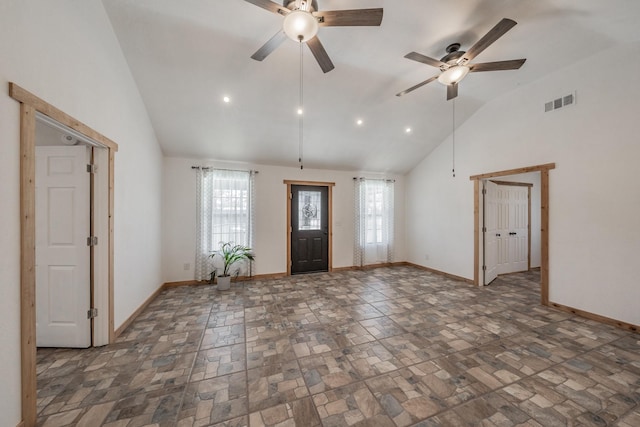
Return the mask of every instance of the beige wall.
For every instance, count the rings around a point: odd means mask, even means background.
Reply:
[[[405,261],[404,242],[404,178],[400,176],[385,176],[355,172],[318,170],[261,165],[234,164],[179,158],[165,158],[164,163],[163,249],[163,272],[166,282],[194,279],[196,198],[195,183],[195,171],[191,170],[191,165],[206,165],[243,170],[254,169],[259,171],[256,180],[256,250],[255,274],[269,274],[286,272],[286,187],[283,180],[334,182],[333,195],[333,268],[353,266],[354,216],[354,176],[395,178],[395,197],[396,261]],[[190,264],[190,270],[184,271],[183,264]]]
[[[12,81],[83,122],[118,143],[121,150],[116,154],[115,221],[115,322],[117,328],[161,283],[161,197],[162,155],[146,112],[101,2],[96,0],[86,1],[59,0],[54,2],[36,1],[4,1],[0,5],[0,322],[3,326],[0,335],[0,415],[0,426],[15,426],[20,420],[20,343],[19,299],[20,267],[19,170],[19,103],[8,97],[8,82]]]
[[[640,251],[640,199],[637,181],[637,162],[640,156],[636,122],[640,104],[640,45],[636,43],[612,49],[568,68],[562,69],[487,104],[456,131],[456,179],[450,176],[451,140],[446,140],[407,176],[407,251],[410,261],[471,279],[473,275],[473,184],[468,178],[472,175],[554,162],[558,168],[550,172],[550,301],[635,324],[640,324],[640,288],[637,284],[637,256]],[[577,103],[573,106],[544,114],[544,102],[577,90]],[[626,58],[624,83],[613,79],[609,69],[601,64],[615,63],[620,56]],[[431,254],[425,262],[424,253]]]

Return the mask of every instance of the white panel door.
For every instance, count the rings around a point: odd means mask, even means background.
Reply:
[[[509,204],[510,208],[509,225],[509,272],[516,272],[528,270],[528,198],[529,192],[527,187],[519,186],[511,186],[509,192]]]
[[[86,168],[89,157],[89,148],[85,146],[36,147],[36,345],[40,347],[66,347],[85,348],[91,345],[90,320],[86,317],[90,306],[90,250],[87,244],[90,228],[90,208],[89,178]]]
[[[484,208],[484,222],[485,232],[483,233],[484,239],[484,286],[489,284],[498,276],[498,243],[499,239],[498,222],[498,185],[489,181],[484,181],[484,187],[485,193],[483,198]]]
[[[500,234],[498,245],[498,274],[507,274],[515,272],[526,271],[528,267],[528,187],[520,186],[499,185],[498,196],[498,234]]]

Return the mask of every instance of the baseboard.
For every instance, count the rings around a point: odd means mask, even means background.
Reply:
[[[25,426],[25,422],[24,421],[20,421],[17,425],[16,427],[23,427]]]
[[[189,280],[185,281],[165,282],[162,287],[162,289],[184,286],[200,285],[204,285],[209,283],[206,281]]]
[[[146,299],[122,324],[119,328],[115,330],[114,335],[114,339],[121,335],[124,331],[141,313],[165,288],[165,285],[163,284]]]
[[[584,318],[596,321],[602,323],[611,325],[622,329],[629,330],[635,332],[640,332],[640,326],[625,322],[614,319],[604,316],[582,310],[567,306],[557,303],[553,302],[549,302],[549,306],[565,312],[571,313]]]
[[[406,262],[393,262],[389,263],[384,263],[370,264],[362,266],[355,266],[343,267],[334,268],[330,271],[332,272],[355,271],[364,270],[368,270],[380,268],[391,267],[405,266],[410,265]]]
[[[431,268],[407,262],[406,265],[417,268],[423,270],[449,278],[454,280],[461,281],[468,284],[475,285],[473,279],[469,279],[459,276],[444,272]]]

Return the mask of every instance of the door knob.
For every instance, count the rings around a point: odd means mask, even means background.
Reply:
[[[501,234],[500,233],[496,233],[496,237],[501,237]]]

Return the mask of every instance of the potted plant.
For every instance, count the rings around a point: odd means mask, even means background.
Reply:
[[[217,275],[218,289],[221,290],[226,290],[230,288],[231,272],[233,265],[239,261],[248,260],[252,261],[255,257],[252,251],[252,249],[246,246],[235,244],[231,242],[220,242],[220,250],[212,252],[210,256],[213,260],[217,255],[221,258],[223,263],[222,274]],[[212,279],[216,274],[218,269],[215,269],[212,274]],[[239,272],[239,269],[235,269],[235,275],[237,276]]]

